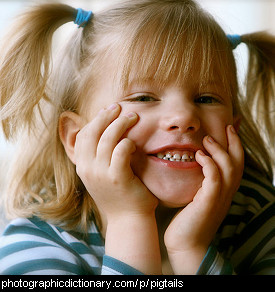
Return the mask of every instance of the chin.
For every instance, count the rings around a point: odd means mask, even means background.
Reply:
[[[187,205],[192,202],[198,190],[201,188],[203,177],[197,177],[196,179],[190,180],[181,179],[176,183],[167,182],[165,183],[159,182],[155,184],[149,184],[144,182],[149,190],[159,199],[161,205],[171,208],[181,208]]]
[[[189,204],[194,198],[197,192],[201,188],[204,177],[201,166],[195,162],[187,163],[182,164],[182,167],[178,167],[178,162],[168,162],[151,156],[150,159],[141,159],[135,157],[132,161],[131,165],[134,172],[145,185],[159,200],[161,204],[171,208],[180,208]]]

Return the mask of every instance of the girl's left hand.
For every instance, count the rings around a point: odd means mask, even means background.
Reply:
[[[170,262],[175,274],[195,274],[205,255],[209,246],[226,215],[231,205],[232,199],[238,188],[242,177],[244,162],[244,154],[240,139],[232,126],[228,126],[226,130],[228,142],[228,153],[216,142],[210,136],[204,137],[203,144],[205,148],[211,156],[207,156],[200,149],[196,154],[196,160],[202,166],[202,170],[205,178],[202,183],[202,187],[199,189],[192,202],[178,212],[166,230],[164,239]]]

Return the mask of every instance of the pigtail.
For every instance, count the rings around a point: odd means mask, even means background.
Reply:
[[[246,89],[246,96],[245,100],[246,104],[251,110],[253,119],[259,131],[262,135],[268,147],[266,148],[269,150],[271,158],[271,163],[274,168],[275,152],[274,146],[275,144],[275,36],[269,34],[265,32],[256,32],[258,33],[247,34],[242,36],[242,42],[246,43],[249,51],[249,58]],[[271,177],[270,170],[269,172]]]
[[[1,44],[0,75],[0,89],[1,117],[4,134],[9,139],[19,132],[20,128],[26,127],[30,129],[33,122],[36,110],[41,114],[41,109],[39,103],[41,99],[49,100],[46,94],[46,87],[50,72],[52,41],[53,35],[57,28],[69,21],[73,21],[76,13],[74,8],[61,4],[47,4],[35,7],[18,17],[14,25],[7,35],[5,43]]]

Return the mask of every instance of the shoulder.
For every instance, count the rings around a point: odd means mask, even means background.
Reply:
[[[35,218],[27,219],[18,218],[14,220],[6,227],[0,240],[0,274],[77,274],[93,273],[86,259],[82,255],[88,255],[91,253],[90,248],[83,240],[77,238],[68,232],[53,225]],[[94,244],[100,246],[100,243],[96,243]],[[98,234],[94,233],[93,238]],[[96,261],[92,260],[93,264]]]

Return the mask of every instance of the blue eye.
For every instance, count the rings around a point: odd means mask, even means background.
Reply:
[[[195,99],[196,104],[197,103],[206,104],[211,104],[220,102],[218,100],[218,99],[215,98],[211,96],[200,96],[199,98]]]
[[[144,95],[140,95],[142,96],[138,96],[130,98],[130,101],[145,102],[149,102],[156,101],[156,98],[150,96]]]

